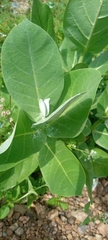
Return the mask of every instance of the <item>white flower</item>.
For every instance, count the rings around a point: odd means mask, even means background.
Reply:
[[[6,115],[6,111],[2,111],[1,114],[2,117],[5,117]]]
[[[11,114],[10,110],[7,110],[6,113],[6,115],[10,115]]]
[[[5,100],[5,98],[2,98],[0,100],[2,104]]]
[[[49,115],[50,109],[50,105],[49,104],[50,98],[48,98],[44,100],[40,99],[39,102],[39,107],[43,117],[45,118],[45,117]]]

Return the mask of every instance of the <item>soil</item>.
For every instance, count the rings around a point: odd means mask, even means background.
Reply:
[[[0,221],[0,240],[32,240],[59,240],[64,239],[69,240],[73,239],[80,240],[108,240],[108,179],[101,179],[92,194],[93,196],[93,202],[89,209],[89,212],[87,213],[84,212],[84,208],[85,204],[89,201],[87,192],[86,188],[83,189],[82,196],[76,197],[62,198],[63,201],[67,203],[69,207],[68,210],[63,210],[59,207],[51,207],[45,203],[49,199],[53,196],[49,193],[45,194],[44,196],[33,203],[30,209],[27,209],[27,205],[15,204],[15,208],[11,210],[8,216],[4,220]],[[86,217],[90,217],[88,223],[84,223],[84,220],[88,218]]]

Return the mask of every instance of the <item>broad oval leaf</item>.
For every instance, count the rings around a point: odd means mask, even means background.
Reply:
[[[65,114],[66,110],[67,112],[70,107],[74,107],[77,103],[79,99],[80,99],[83,94],[85,94],[83,91],[83,93],[79,93],[66,101],[60,106],[51,114],[47,117],[42,119],[42,120],[38,122],[33,124],[33,127],[35,127],[35,126],[43,123],[50,122],[55,120],[60,116],[63,114],[61,113]]]
[[[31,127],[33,123],[23,111],[20,111],[18,122],[17,124],[15,133],[14,138],[10,146],[5,152],[0,155],[0,172],[5,171],[13,167],[26,158],[33,154],[38,152],[42,146],[42,144],[46,141],[46,137],[42,130],[35,130],[31,128]]]
[[[0,172],[0,191],[5,191],[12,188],[24,180],[31,174],[33,173],[38,166],[38,160],[37,162],[38,156],[37,158],[38,154],[39,153],[36,153],[26,158],[22,161],[20,162],[10,169],[6,170],[7,171]],[[3,169],[5,170],[5,168]]]
[[[93,132],[93,136],[94,140],[96,143],[98,145],[107,150],[108,150],[108,128],[104,125],[106,124],[102,123],[98,126],[97,126]]]
[[[89,65],[89,67],[97,69],[101,74],[105,74],[108,70],[108,50],[102,53],[97,57],[93,60],[95,61],[92,61]]]
[[[74,105],[74,107],[70,106],[70,108],[63,114],[57,119],[53,122],[48,124],[47,129],[47,134],[49,137],[64,138],[72,138],[77,136],[81,133],[85,126],[91,106],[94,100],[97,89],[101,79],[101,75],[100,74],[97,70],[91,69],[81,69],[79,70],[75,70],[65,75],[65,85],[60,99],[58,103],[60,105],[65,101],[71,96],[74,96],[80,92],[84,92],[85,90],[85,95],[84,93],[82,97],[77,100],[77,104]]]
[[[97,0],[93,1],[89,0],[82,0],[84,1],[78,0],[70,0],[68,4],[65,12],[64,21],[64,30],[65,36],[69,38],[77,47],[83,51],[83,56],[87,52],[97,53],[101,51],[108,43],[107,38],[108,40],[108,1],[106,0]]]
[[[49,98],[52,110],[59,98],[63,89],[64,83],[63,70],[62,68],[60,55],[57,47],[55,43],[51,37],[41,28],[35,24],[26,19],[12,30],[6,39],[3,45],[2,52],[2,68],[4,80],[7,88],[9,92],[20,107],[22,109],[28,113],[34,120],[41,118],[40,114],[39,103],[39,99],[44,99]]]
[[[55,32],[54,31],[53,16],[52,12],[48,5],[46,3],[39,0],[33,0],[32,11],[31,18],[32,22],[36,24],[42,28],[55,40],[56,40]]]
[[[96,149],[92,149],[94,150],[94,154],[92,158],[93,158],[92,163],[93,165],[94,175],[99,178],[100,177],[104,177],[108,176],[108,153],[107,153],[101,149],[97,148],[94,148]]]
[[[49,188],[51,192],[51,193],[56,194],[60,196],[64,196],[67,197],[72,196],[81,195],[82,189],[84,185],[85,181],[85,174],[83,169],[77,158],[74,155],[74,154],[67,149],[62,141],[56,141],[56,144],[53,139],[49,139],[48,141],[43,147],[40,152],[39,157],[39,165],[45,181]]]

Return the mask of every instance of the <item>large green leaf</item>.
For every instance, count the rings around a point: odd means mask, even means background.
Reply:
[[[57,103],[60,105],[67,100],[70,96],[74,96],[79,93],[81,92],[85,92],[85,93],[82,97],[78,99],[77,104],[73,107],[68,109],[68,111],[63,113],[57,120],[51,123],[47,126],[47,133],[49,137],[66,138],[71,138],[75,137],[81,133],[85,126],[90,109],[93,101],[95,97],[96,91],[98,87],[101,77],[99,72],[93,69],[81,69],[79,70],[75,70],[65,75],[65,85],[59,102]]]
[[[0,173],[0,191],[5,191],[11,188],[12,188],[21,182],[25,179],[38,167],[38,163],[37,158],[38,153],[34,154],[28,157],[22,161],[20,162],[15,166],[10,169]],[[5,170],[5,167],[4,168]]]
[[[80,93],[76,95],[71,98],[70,98],[62,104],[51,114],[47,117],[46,118],[42,118],[39,122],[33,124],[33,128],[34,127],[40,124],[48,122],[52,122],[53,121],[63,114],[65,114],[68,110],[69,109],[71,108],[69,107],[74,107],[78,102],[80,98],[81,100],[82,95],[86,93],[84,92],[82,93]]]
[[[95,140],[96,144],[107,150],[108,150],[108,127],[106,127],[104,123],[102,123],[94,129],[93,134],[94,142]]]
[[[108,50],[102,53],[100,54],[102,55],[100,55],[93,60],[95,61],[92,61],[89,66],[89,67],[97,69],[101,74],[105,74],[108,70]]]
[[[65,36],[69,38],[77,47],[83,51],[83,56],[84,56],[86,52],[99,53],[108,43],[108,1],[106,0],[97,0],[93,1],[89,0],[70,0],[67,6],[64,19],[64,28]]]
[[[46,138],[44,134],[41,130],[35,130],[31,128],[31,127],[33,123],[23,111],[21,111],[19,117],[16,129],[15,134],[13,141],[10,146],[5,152],[0,155],[0,171],[5,171],[13,167],[21,161],[33,154],[39,151],[42,146],[43,142],[47,139]]]
[[[94,153],[92,158],[93,158],[92,164],[93,164],[94,175],[98,177],[99,179],[99,177],[103,177],[108,176],[108,153],[107,153],[104,151],[98,148],[92,149],[95,151],[93,151]]]
[[[33,0],[32,12],[31,17],[32,22],[38,25],[44,29],[54,40],[56,39],[54,30],[53,17],[52,12],[48,5],[45,3],[39,0]]]
[[[65,37],[60,47],[60,51],[62,58],[62,63],[64,70],[65,72],[66,70],[66,72],[71,70],[75,65],[77,62],[78,58],[76,50],[76,47],[72,42],[68,41]]]
[[[57,47],[55,43],[51,37],[41,28],[35,24],[31,22],[26,19],[11,31],[3,45],[2,52],[2,68],[4,80],[7,88],[10,94],[21,108],[25,111],[35,120],[41,118],[40,114],[39,103],[39,98],[43,99],[50,98],[50,102],[52,109],[57,102],[60,96],[63,89],[64,83],[63,72],[62,68],[60,55]]]
[[[81,165],[75,156],[67,149],[62,141],[58,141],[55,143],[54,139],[49,139],[49,140],[44,146],[41,150],[39,156],[39,165],[43,175],[44,179],[46,182],[50,190],[53,194],[56,194],[67,197],[75,195],[80,195],[82,191],[83,186],[85,182],[85,175],[83,169]]]

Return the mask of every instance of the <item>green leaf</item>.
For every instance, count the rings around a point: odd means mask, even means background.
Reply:
[[[107,153],[104,151],[98,148],[94,148],[93,151],[94,149],[94,153],[92,159],[93,157],[93,162],[92,160],[93,165],[94,175],[99,178],[100,176],[100,178],[103,177],[108,176],[108,153]]]
[[[13,130],[13,131],[9,138],[4,142],[0,145],[0,154],[1,154],[7,150],[11,144],[13,140],[16,128],[16,123]]]
[[[77,58],[78,58],[77,54],[75,45],[73,44],[65,38],[64,39],[60,47],[60,51],[62,58],[62,63],[64,70],[65,71],[69,71],[74,67],[77,62]]]
[[[89,65],[89,67],[97,69],[101,74],[105,74],[108,70],[108,50],[102,53],[97,57],[96,57],[94,61],[92,61]]]
[[[24,180],[31,174],[32,174],[33,170],[34,172],[37,167],[38,167],[38,163],[37,159],[38,153],[34,154],[26,158],[22,161],[15,165],[15,166],[8,170],[5,170],[5,166],[6,166],[4,163],[4,172],[1,172],[0,175],[0,191],[5,191],[11,188],[12,188],[17,185]]]
[[[90,221],[91,223],[91,220],[89,216],[87,216],[85,220],[80,224],[83,225],[88,225],[89,223]]]
[[[54,139],[49,139],[48,141],[40,151],[39,158],[39,165],[44,178],[50,190],[53,194],[57,194],[60,196],[64,196],[66,197],[80,195],[85,182],[85,175],[82,167],[76,157],[67,149],[62,141],[58,141],[55,143]]]
[[[0,208],[0,219],[3,219],[9,214],[10,210],[9,206],[6,204],[4,205]]]
[[[88,136],[91,132],[91,123],[89,119],[88,117],[85,127],[82,132],[84,135],[84,136]]]
[[[34,131],[31,127],[33,123],[23,111],[21,111],[19,115],[18,123],[17,124],[15,134],[13,141],[10,146],[0,157],[0,171],[5,171],[13,167],[21,161],[33,154],[39,151],[42,145],[46,139],[46,137],[42,130],[36,130]]]
[[[74,107],[67,109],[67,112],[62,115],[55,121],[49,124],[47,128],[47,134],[49,137],[64,138],[71,138],[75,137],[81,133],[85,126],[91,106],[94,100],[97,88],[101,79],[100,73],[96,70],[92,69],[81,69],[79,70],[75,70],[65,75],[65,85],[60,99],[58,103],[59,106],[68,99],[69,99],[70,96],[74,96],[79,93],[84,92],[86,93],[82,96],[82,97],[78,99],[77,103]]]
[[[88,212],[89,214],[90,203],[89,201],[86,205],[85,203],[84,210],[87,214]]]
[[[68,107],[70,110],[70,107],[74,107],[77,103],[79,99],[80,99],[83,94],[86,94],[83,92],[81,93],[80,93],[74,96],[66,101],[60,106],[51,114],[47,117],[42,119],[42,120],[38,122],[33,124],[33,128],[34,127],[40,124],[53,121],[57,119],[57,118],[63,114],[65,114],[66,111],[67,113]]]
[[[107,150],[108,150],[108,128],[104,125],[106,124],[102,123],[94,129],[93,134],[93,138],[96,144]]]
[[[52,12],[49,7],[46,3],[42,2],[39,0],[33,0],[32,12],[31,17],[31,21],[36,24],[42,28],[55,40],[56,40],[56,38],[54,30],[53,17]]]
[[[51,37],[44,30],[38,26],[25,19],[25,20],[12,30],[6,39],[3,45],[2,52],[2,68],[4,80],[7,88],[9,92],[20,107],[30,115],[34,120],[41,118],[40,114],[39,103],[39,98],[43,99],[50,98],[51,111],[57,102],[61,94],[64,85],[63,72],[62,68],[60,55],[57,47],[55,43]]]
[[[100,97],[98,98],[97,105],[97,111],[100,117],[106,119],[108,118],[108,84],[105,89],[102,93]]]
[[[86,184],[90,200],[92,203],[92,191],[93,179],[94,175],[92,174],[94,174],[93,169],[93,167],[90,155],[89,156],[89,152],[87,153],[86,154],[79,151],[78,153],[77,151],[77,156],[81,163],[84,169],[86,176]],[[86,148],[86,144],[84,144],[85,148]],[[86,149],[84,150],[88,151],[88,149]]]
[[[108,40],[108,1],[106,0],[99,1],[99,0],[92,1],[90,0],[85,0],[83,1],[79,0],[73,1],[75,0],[70,0],[68,4],[65,12],[64,21],[64,30],[65,36],[71,40],[77,47],[77,48],[82,50],[83,52],[83,56],[84,56],[86,52],[98,53],[98,52],[102,51],[102,50],[108,43],[107,38]]]
[[[79,63],[75,65],[72,70],[75,70],[84,68],[88,68],[88,65],[85,63]]]

